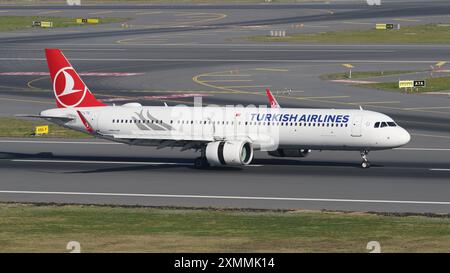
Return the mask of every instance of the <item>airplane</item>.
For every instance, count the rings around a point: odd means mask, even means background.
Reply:
[[[369,168],[370,164],[367,156],[369,151],[390,149],[406,145],[410,140],[410,134],[386,114],[361,109],[329,109],[281,108],[269,90],[267,92],[271,107],[239,106],[230,107],[208,106],[144,106],[136,102],[127,103],[120,106],[109,106],[96,99],[70,63],[59,49],[44,49],[52,82],[57,108],[45,110],[38,115],[28,115],[28,117],[38,117],[68,128],[87,133],[99,138],[131,145],[154,146],[158,148],[172,147],[180,147],[181,151],[193,149],[202,154],[193,161],[196,168],[206,168],[212,166],[243,166],[252,163],[255,150],[267,151],[270,156],[279,157],[305,157],[313,150],[328,150],[359,151],[362,159],[361,168]]]

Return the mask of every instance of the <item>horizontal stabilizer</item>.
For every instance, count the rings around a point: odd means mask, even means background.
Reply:
[[[17,117],[38,118],[47,119],[59,120],[65,122],[71,121],[75,119],[75,118],[66,117],[52,116],[33,115],[14,115]]]

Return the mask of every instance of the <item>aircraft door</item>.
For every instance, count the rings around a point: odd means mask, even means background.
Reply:
[[[359,115],[354,117],[351,123],[351,136],[354,137],[361,137],[362,135],[362,128],[361,130],[363,116]]]

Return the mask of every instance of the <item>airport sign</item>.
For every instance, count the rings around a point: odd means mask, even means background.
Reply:
[[[399,82],[399,88],[410,88],[414,87],[414,81],[412,80],[402,80],[400,81]]]
[[[421,87],[425,87],[426,85],[426,81],[424,80],[402,80],[400,81],[399,82],[399,88],[406,88]]]
[[[377,23],[375,26],[376,29],[381,30],[389,30],[394,29],[394,24],[383,24]]]
[[[76,23],[81,24],[87,23],[90,24],[97,24],[99,23],[99,19],[95,18],[77,18],[76,21]]]
[[[49,132],[49,126],[47,125],[43,126],[36,126],[35,129],[35,135],[41,135],[48,134]]]
[[[413,86],[416,87],[425,87],[426,85],[426,81],[424,80],[416,80],[413,82]]]
[[[49,28],[53,27],[53,23],[52,22],[42,21],[33,21],[32,24],[33,27],[36,27]]]

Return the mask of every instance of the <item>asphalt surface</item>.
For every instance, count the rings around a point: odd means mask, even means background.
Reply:
[[[402,24],[447,23],[450,19],[450,8],[444,1],[402,3],[398,1],[374,8],[354,2],[332,4],[256,5],[105,6],[70,8],[64,6],[28,7],[0,7],[5,15],[48,13],[54,16],[105,16],[130,18],[128,29],[117,24],[47,30],[37,29],[0,33],[0,116],[35,113],[54,106],[49,78],[44,75],[24,75],[23,72],[47,72],[43,49],[47,47],[60,47],[79,72],[137,73],[132,76],[87,76],[83,78],[95,95],[111,104],[138,101],[145,105],[178,104],[192,104],[193,96],[202,95],[204,104],[268,104],[263,89],[271,87],[283,107],[364,108],[389,114],[412,134],[412,141],[402,149],[374,152],[369,155],[373,167],[368,170],[359,169],[359,153],[318,151],[303,159],[275,159],[258,152],[252,166],[241,168],[224,168],[208,170],[194,170],[191,165],[194,153],[105,143],[98,140],[68,140],[0,139],[0,200],[8,201],[135,204],[146,205],[324,209],[337,210],[450,213],[449,183],[450,179],[450,100],[446,94],[422,95],[379,91],[320,80],[319,75],[344,71],[341,63],[353,63],[358,70],[426,70],[438,61],[450,59],[449,45],[368,45],[258,44],[246,41],[243,37],[266,34],[271,30],[285,29],[289,32],[312,32],[370,27],[381,21],[397,22]],[[19,75],[2,75],[9,72],[19,72]]]

